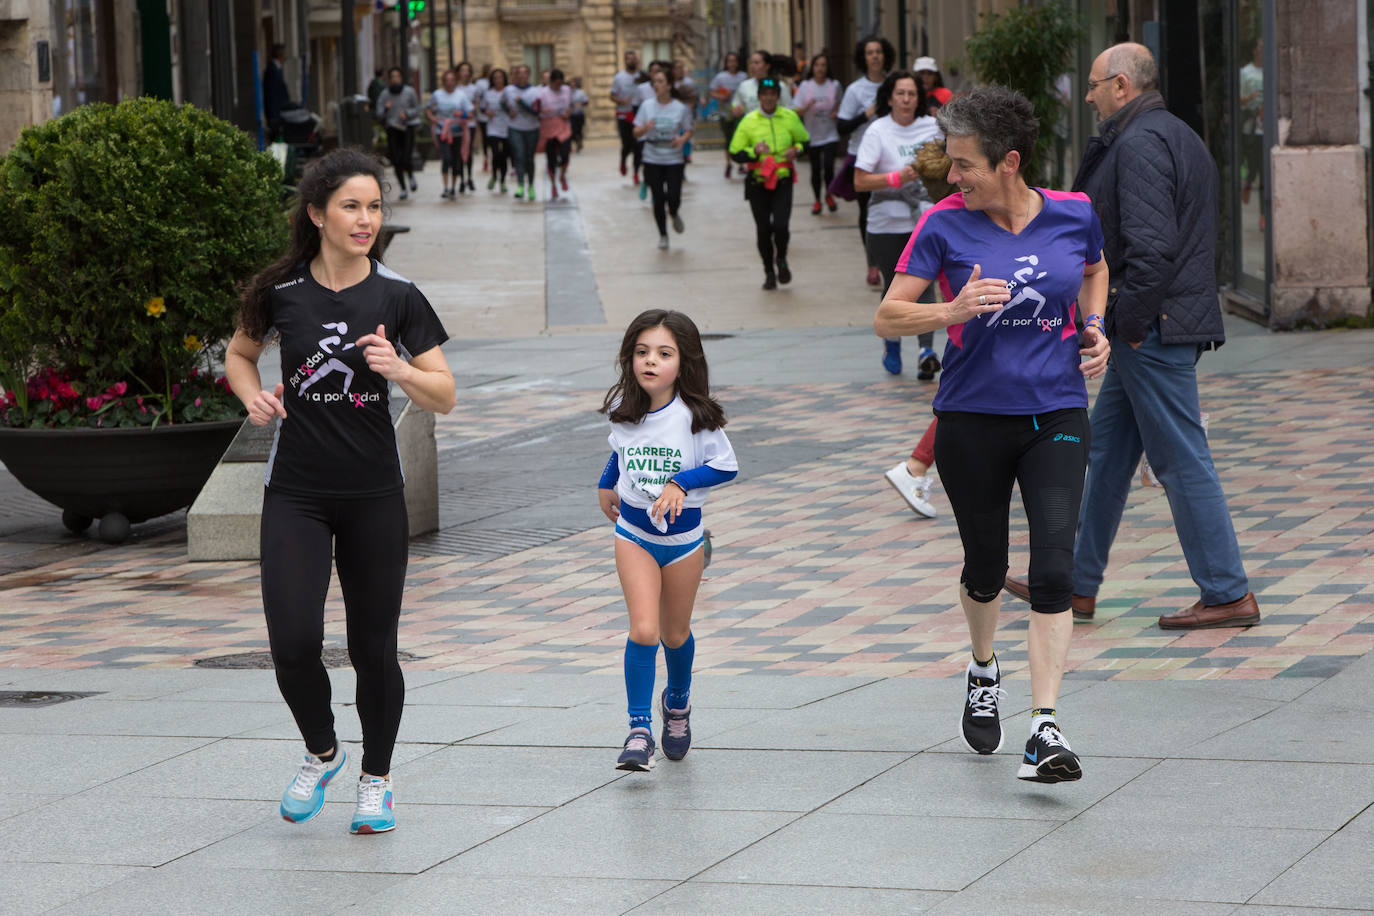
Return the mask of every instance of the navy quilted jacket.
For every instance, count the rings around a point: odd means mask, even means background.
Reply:
[[[1090,140],[1072,190],[1086,193],[1093,202],[1103,230],[1111,283],[1105,320],[1108,338],[1142,342],[1157,319],[1163,343],[1211,343],[1219,345],[1225,337],[1215,275],[1218,175],[1213,159],[1195,131],[1165,109],[1158,92],[1147,92],[1122,108],[1103,124],[1102,135]]]

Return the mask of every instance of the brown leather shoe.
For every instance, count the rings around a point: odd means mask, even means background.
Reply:
[[[1207,606],[1200,599],[1188,608],[1159,617],[1158,625],[1164,629],[1192,629],[1238,627],[1246,627],[1259,623],[1260,613],[1254,594],[1250,592],[1240,599],[1231,603]]]
[[[1092,620],[1095,612],[1095,597],[1071,595],[1072,614],[1075,620]],[[1004,589],[1014,596],[1028,603],[1030,602],[1029,586],[1026,580],[1014,578],[1009,575],[1004,578]]]

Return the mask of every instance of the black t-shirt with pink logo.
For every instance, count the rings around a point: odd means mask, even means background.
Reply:
[[[384,325],[386,338],[404,355],[421,354],[449,339],[430,303],[412,283],[374,260],[368,278],[337,293],[317,283],[306,264],[268,293],[268,322],[277,334],[280,347],[285,419],[279,419],[266,472],[266,484],[271,488],[298,494],[367,497],[395,493],[403,487],[403,476],[389,408],[390,382],[369,368],[357,340]]]

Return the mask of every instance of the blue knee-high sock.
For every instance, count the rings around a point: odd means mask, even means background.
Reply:
[[[681,646],[675,649],[664,645],[664,653],[667,670],[667,690],[666,705],[671,709],[687,709],[689,701],[691,678],[695,646],[694,635],[689,632],[687,639]]]
[[[628,703],[629,724],[631,728],[641,727],[650,728],[652,720],[651,709],[652,705],[658,644],[643,645],[627,639],[624,661],[624,673]]]

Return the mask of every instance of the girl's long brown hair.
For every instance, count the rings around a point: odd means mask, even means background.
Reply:
[[[240,298],[239,326],[249,338],[260,344],[267,332],[267,296],[272,288],[287,279],[302,263],[311,261],[320,251],[320,230],[310,218],[307,204],[323,211],[336,190],[351,177],[367,174],[377,180],[379,188],[385,191],[383,164],[374,155],[355,149],[337,149],[308,166],[299,183],[297,200],[291,215],[291,237],[287,252],[278,260],[255,276],[245,285]],[[369,255],[380,262],[379,247],[381,234],[377,233]]]
[[[676,394],[690,410],[693,418],[692,432],[720,429],[727,424],[723,408],[710,396],[708,370],[698,328],[686,314],[674,310],[652,309],[643,312],[634,319],[626,330],[618,355],[619,378],[606,394],[600,412],[607,414],[612,423],[640,423],[649,411],[650,397],[639,384],[634,373],[634,352],[638,339],[644,331],[661,326],[673,334],[680,355]]]

